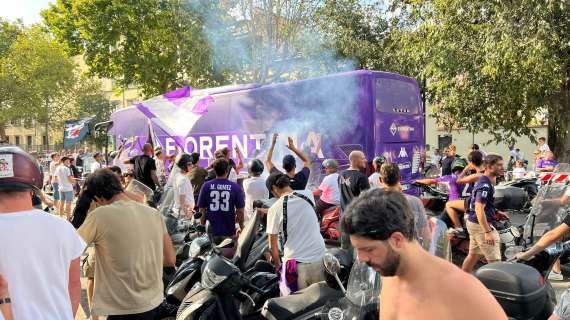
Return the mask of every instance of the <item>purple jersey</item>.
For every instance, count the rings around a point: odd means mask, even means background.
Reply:
[[[539,159],[537,162],[537,163],[536,167],[539,168],[556,167],[558,164],[559,163],[555,160],[551,160]]]
[[[461,194],[463,190],[464,185],[458,184],[457,181],[458,177],[454,174],[450,175],[448,175],[439,177],[435,180],[439,183],[444,183],[448,185],[449,196],[449,200],[451,201],[461,199]]]
[[[478,223],[478,221],[475,210],[475,203],[481,203],[485,205],[484,211],[488,222],[491,224],[495,221],[494,192],[494,187],[491,181],[487,176],[483,175],[479,179],[475,185],[473,192],[470,198],[469,205],[467,212],[469,217],[468,220],[474,223]]]
[[[198,201],[199,208],[206,208],[206,219],[210,222],[215,236],[231,236],[235,235],[235,229],[236,217],[235,213],[236,209],[241,209],[245,207],[244,193],[241,187],[237,184],[227,179],[215,179],[204,183],[201,189]]]

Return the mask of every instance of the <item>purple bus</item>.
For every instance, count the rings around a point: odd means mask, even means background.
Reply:
[[[246,158],[264,158],[272,133],[277,132],[283,140],[275,154],[274,163],[280,164],[279,158],[285,151],[286,136],[292,136],[299,146],[317,163],[314,169],[320,169],[320,162],[327,158],[335,159],[343,166],[347,166],[349,153],[354,150],[362,150],[370,161],[377,155],[383,155],[389,160],[399,164],[405,189],[410,181],[419,177],[420,165],[425,144],[424,119],[424,110],[417,81],[411,78],[391,73],[365,70],[359,70],[304,80],[267,85],[239,85],[192,91],[192,97],[213,97],[213,102],[207,107],[207,113],[185,116],[183,108],[189,89],[185,88],[148,100],[137,106],[119,110],[112,115],[113,126],[109,132],[119,139],[136,137],[139,144],[153,138],[160,143],[167,154],[173,154],[177,147],[186,152],[198,152],[204,160],[213,158],[214,151],[226,147],[233,151],[237,147]],[[167,130],[165,124],[181,130]],[[162,121],[154,121],[161,117],[156,114],[162,115]]]

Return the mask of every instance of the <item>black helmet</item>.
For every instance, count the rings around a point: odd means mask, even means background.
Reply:
[[[460,170],[463,170],[467,165],[466,161],[465,160],[460,158],[456,158],[452,163],[451,170],[453,172]]]
[[[264,166],[261,160],[257,159],[252,159],[248,164],[248,172],[253,175],[255,174],[259,174],[263,173],[264,170]]]
[[[377,156],[373,159],[373,163],[378,164],[376,165],[380,166],[386,162],[386,158],[384,156],[380,155],[378,156]]]
[[[17,191],[31,189],[41,189],[43,184],[43,174],[36,160],[31,156],[18,147],[7,146],[5,147],[0,147],[0,191]]]
[[[176,162],[177,167],[183,170],[187,170],[188,165],[191,164],[192,164],[192,159],[191,155],[185,153],[181,155],[180,155]]]

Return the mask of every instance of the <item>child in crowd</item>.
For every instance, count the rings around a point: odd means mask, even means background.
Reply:
[[[513,179],[523,179],[526,174],[526,170],[524,167],[524,162],[521,160],[517,160],[515,164],[515,168],[513,170]]]

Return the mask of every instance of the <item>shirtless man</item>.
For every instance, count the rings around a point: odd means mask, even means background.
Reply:
[[[406,200],[400,192],[371,189],[355,199],[347,209],[342,220],[342,228],[349,234],[352,245],[357,252],[359,261],[366,263],[383,276],[383,284],[380,299],[382,303],[380,310],[380,319],[385,320],[417,319],[436,320],[458,319],[467,320],[491,319],[498,320],[507,319],[506,315],[489,291],[473,276],[462,271],[451,263],[431,255],[423,249],[414,237],[414,219]],[[451,304],[450,301],[459,301]]]

